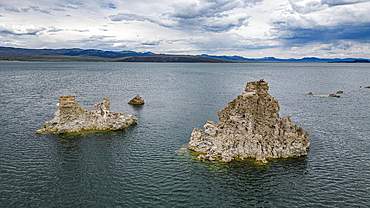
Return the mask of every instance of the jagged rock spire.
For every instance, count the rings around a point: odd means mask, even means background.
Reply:
[[[236,158],[241,158],[254,157],[257,161],[267,162],[266,158],[275,158],[306,155],[310,143],[308,138],[309,132],[303,133],[303,129],[291,124],[290,116],[281,119],[279,116],[280,107],[278,103],[268,92],[269,87],[267,82],[260,80],[261,81],[248,82],[244,92],[235,99],[229,102],[225,109],[217,112],[220,122],[216,124],[214,122],[208,121],[204,126],[204,132],[198,128],[193,130],[189,144],[188,149],[198,152],[202,152],[198,158],[213,160],[220,159],[224,162],[229,162]]]

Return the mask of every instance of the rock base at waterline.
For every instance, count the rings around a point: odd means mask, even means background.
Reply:
[[[107,96],[103,98],[103,102],[100,102],[94,105],[94,111],[81,108],[76,100],[75,102],[75,95],[64,95],[59,97],[58,110],[54,113],[55,117],[51,121],[47,121],[42,128],[36,131],[37,134],[48,133],[53,133],[57,134],[62,133],[70,133],[83,131],[100,130],[117,130],[129,127],[137,122],[137,118],[131,115],[126,115],[122,113],[118,113],[117,111],[114,113],[110,111],[110,101]]]
[[[231,101],[225,108],[217,113],[219,118],[220,122],[216,124],[209,120],[204,126],[204,132],[198,128],[193,130],[188,147],[189,150],[200,152],[198,159],[219,160],[223,162],[229,162],[236,158],[244,159],[250,157],[256,158],[257,161],[267,162],[266,158],[285,158],[293,156],[297,156],[306,155],[310,144],[308,131],[304,132],[302,128],[291,124],[290,116],[281,118],[279,116],[280,107],[277,102],[268,92],[268,82],[261,81],[251,82],[247,83],[245,91],[235,99]]]

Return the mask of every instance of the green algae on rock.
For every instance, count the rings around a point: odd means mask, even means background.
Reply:
[[[293,156],[297,156],[306,155],[310,144],[308,131],[304,132],[302,128],[291,124],[290,116],[281,118],[279,116],[280,107],[278,103],[268,92],[268,82],[262,81],[248,82],[245,91],[235,99],[229,102],[225,109],[217,112],[220,122],[216,124],[209,120],[204,126],[204,133],[200,128],[195,128],[192,133],[188,147],[189,150],[203,153],[198,156],[198,159],[219,160],[223,162],[229,162],[235,159],[256,158],[257,161],[267,162],[266,158],[285,158]]]
[[[137,122],[137,118],[131,115],[126,115],[122,113],[118,113],[117,111],[114,113],[110,111],[110,101],[108,97],[104,97],[102,102],[100,102],[94,105],[94,111],[81,108],[76,100],[75,102],[75,95],[63,95],[59,97],[58,110],[54,113],[55,117],[51,121],[47,121],[42,128],[36,131],[37,134],[48,133],[53,133],[57,134],[62,133],[71,133],[83,131],[102,130],[100,131],[109,130],[117,130],[129,127]]]

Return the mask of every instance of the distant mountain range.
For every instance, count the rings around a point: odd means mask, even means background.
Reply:
[[[58,62],[56,61],[65,62],[141,62],[181,62],[204,63],[220,63],[243,62],[333,62],[340,63],[338,62],[349,63],[370,63],[368,59],[349,58],[341,59],[336,58],[334,59],[324,59],[313,57],[308,57],[300,59],[279,59],[274,57],[256,58],[246,58],[239,56],[216,56],[204,54],[200,55],[179,55],[159,54],[155,54],[151,52],[120,51],[117,52],[113,51],[107,51],[91,49],[81,49],[77,48],[67,49],[30,49],[7,47],[0,47],[0,61],[37,61]]]
[[[53,62],[182,62],[205,63],[230,63],[231,61],[224,60],[208,57],[184,55],[176,55],[156,54],[149,52],[144,52],[144,53],[132,51],[122,51],[118,52],[89,49],[87,50],[75,48],[71,49],[27,49],[7,47],[0,47],[0,61],[30,61]]]
[[[254,58],[246,58],[239,56],[214,56],[205,54],[199,55],[203,57],[215,58],[234,62],[333,62],[338,63],[342,62],[349,63],[355,62],[362,63],[370,63],[369,59],[353,58],[347,58],[341,59],[337,58],[331,59],[318,58],[314,57],[307,57],[299,59],[292,59],[294,58],[286,59],[279,59],[274,57]]]

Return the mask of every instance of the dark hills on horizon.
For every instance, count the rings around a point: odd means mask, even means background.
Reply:
[[[122,51],[118,52],[112,51],[107,51],[91,49],[81,49],[77,48],[67,49],[29,49],[6,47],[0,47],[0,61],[29,61],[52,62],[165,62],[198,63],[231,63],[231,61],[224,60],[208,57],[184,55],[178,55],[156,54],[149,52],[144,53],[132,51]]]
[[[243,62],[319,62],[352,63],[370,63],[370,60],[355,58],[347,58],[341,59],[337,58],[331,59],[325,59],[313,57],[307,57],[299,59],[279,59],[274,57],[256,58],[245,58],[241,56],[215,56],[206,54],[198,55],[181,55],[159,54],[155,54],[151,52],[120,51],[107,51],[92,49],[81,49],[77,48],[67,49],[30,49],[7,47],[0,47],[0,61],[34,61],[57,62],[166,62],[199,63],[220,63]]]

